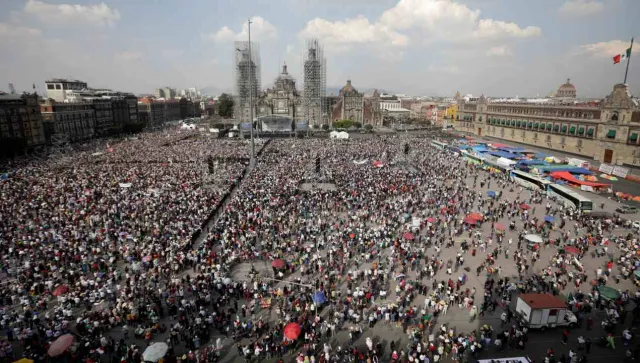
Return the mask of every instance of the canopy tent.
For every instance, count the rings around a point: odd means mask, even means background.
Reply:
[[[465,217],[463,221],[465,224],[473,225],[475,225],[479,222],[477,220],[469,217]]]
[[[499,143],[491,143],[490,146],[497,149],[502,148],[507,148],[510,146],[505,144]]]
[[[570,183],[581,185],[590,186],[596,188],[603,188],[611,186],[607,184],[585,181],[575,178],[571,173],[564,171],[556,171],[550,173],[550,176],[555,179],[565,180]]]
[[[467,217],[478,221],[482,221],[484,218],[482,214],[478,213],[470,213]]]
[[[593,175],[594,173],[585,168],[568,165],[542,165],[534,167],[541,173],[550,173],[556,171],[565,171],[574,174]]]
[[[470,148],[477,153],[484,153],[488,151],[488,149],[483,145],[476,145],[478,146],[474,146]]]
[[[326,302],[327,300],[327,299],[323,291],[318,291],[313,295],[312,299],[315,305],[320,305]]]
[[[496,147],[497,150],[507,152],[513,153],[517,153],[525,151],[525,149],[524,148],[516,147]]]
[[[615,300],[621,297],[622,294],[617,290],[613,288],[606,286],[598,286],[597,289],[600,295],[600,297],[606,300]]]
[[[528,241],[534,243],[542,243],[543,241],[542,237],[538,235],[534,234],[526,234],[524,238]]]
[[[524,157],[521,155],[517,154],[508,152],[500,151],[489,151],[488,154],[495,156],[513,160],[517,159],[521,159]]]
[[[150,345],[146,348],[142,356],[143,360],[147,362],[156,362],[165,356],[168,350],[168,345],[163,342],[158,342]]]
[[[532,159],[530,160],[521,160],[516,163],[519,165],[528,165],[526,166],[533,165],[549,165],[549,164],[546,160]]]

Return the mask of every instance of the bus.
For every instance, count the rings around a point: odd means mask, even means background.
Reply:
[[[535,176],[523,171],[517,170],[512,170],[510,174],[512,180],[518,184],[530,189],[537,189],[545,191],[549,188],[547,187],[553,183],[542,178]]]
[[[570,207],[583,212],[587,213],[593,211],[593,202],[589,199],[583,196],[571,189],[567,187],[555,184],[548,185],[547,193],[549,197],[556,198],[559,202],[563,203],[565,207]]]
[[[475,155],[469,153],[465,153],[463,156],[464,159],[469,163],[480,165],[483,165],[484,163],[484,159]]]
[[[440,150],[444,150],[446,146],[448,146],[449,145],[445,142],[443,142],[436,140],[432,140],[430,144],[434,147]]]
[[[484,164],[485,169],[489,169],[490,168],[494,170],[502,173],[509,174],[510,172],[513,168],[503,165],[497,163],[497,162],[490,160],[486,160],[485,159]]]

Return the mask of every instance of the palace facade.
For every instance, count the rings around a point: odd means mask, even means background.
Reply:
[[[473,101],[466,101],[457,96],[458,107],[454,123],[455,129],[481,136],[486,136],[585,156],[604,163],[640,167],[640,101],[631,95],[626,84],[616,84],[611,94],[599,101],[581,103],[576,101],[566,102],[566,99],[575,95],[575,89],[566,82],[559,91],[561,99],[545,103],[515,102],[493,102],[483,96]]]

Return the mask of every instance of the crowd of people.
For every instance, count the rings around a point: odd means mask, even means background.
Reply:
[[[3,253],[2,324],[9,342],[18,342],[25,354],[45,359],[48,343],[71,331],[82,344],[65,353],[82,360],[141,361],[146,345],[162,340],[169,346],[165,361],[214,361],[229,354],[248,361],[352,362],[414,362],[463,361],[507,349],[525,350],[529,333],[511,310],[512,295],[521,292],[573,293],[580,322],[588,323],[591,309],[605,309],[609,331],[625,323],[624,315],[635,295],[626,290],[616,298],[603,300],[596,288],[601,285],[625,285],[612,278],[619,272],[632,277],[637,264],[638,239],[616,227],[617,220],[594,219],[561,206],[539,191],[528,192],[512,185],[508,178],[465,163],[459,156],[429,146],[430,137],[446,137],[440,132],[417,137],[391,136],[350,140],[276,139],[258,145],[257,161],[244,180],[250,146],[244,142],[203,138],[196,133],[175,131],[149,134],[76,153],[70,161],[52,164],[34,162],[14,168],[9,177],[0,183],[0,247]],[[468,316],[470,321],[483,321],[485,314],[500,316],[501,327],[484,324],[465,333],[446,317],[453,313]],[[210,154],[215,160],[216,186],[208,188],[203,185],[204,161]],[[528,233],[542,235],[545,242],[532,247],[525,237]],[[601,270],[588,271],[585,260],[603,261]],[[616,250],[616,270],[604,262]],[[211,229],[204,223],[221,207]],[[556,223],[545,221],[536,210],[555,217]],[[4,356],[13,356],[13,344],[5,344]],[[581,351],[570,358],[579,361],[589,353]],[[472,223],[466,218],[473,213],[482,216]],[[558,359],[550,351],[544,359]],[[490,197],[487,190],[502,191]]]

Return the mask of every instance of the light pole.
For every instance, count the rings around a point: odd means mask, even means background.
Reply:
[[[249,72],[249,97],[250,111],[250,115],[249,119],[251,127],[250,131],[251,145],[251,157],[250,161],[252,165],[255,161],[255,150],[253,124],[253,83],[254,65],[252,64],[251,43],[251,34],[250,32],[251,20],[249,17],[248,22],[248,47],[249,67],[250,71]]]

